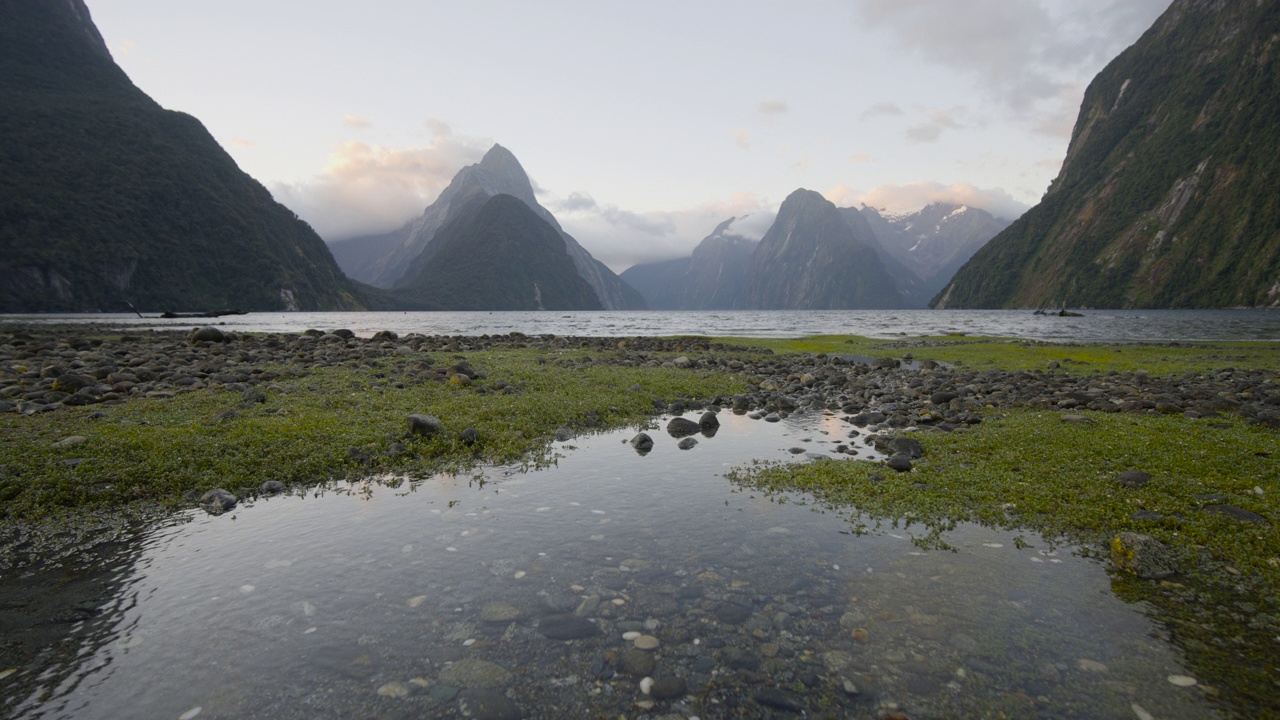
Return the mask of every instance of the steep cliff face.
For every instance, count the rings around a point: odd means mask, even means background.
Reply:
[[[456,199],[478,192],[490,197],[500,194],[512,196],[524,202],[535,214],[560,234],[579,274],[593,289],[605,309],[638,309],[646,307],[641,295],[595,258],[561,227],[552,214],[537,202],[530,180],[515,156],[501,145],[494,145],[477,164],[463,168],[440,195],[420,216],[396,231],[382,235],[361,237],[332,243],[333,251],[345,271],[355,279],[382,288],[402,287],[407,269],[422,253],[428,253],[435,237],[442,227],[457,215]]]
[[[361,306],[360,290],[344,277],[320,238],[253,179],[242,172],[195,118],[160,108],[115,65],[82,0],[38,1],[0,1],[0,311],[127,311],[131,305],[143,309],[355,309]]]
[[[696,246],[690,257],[635,266],[622,273],[621,277],[640,291],[651,309],[727,310],[747,308],[752,256],[758,244],[758,230],[752,231],[746,218],[732,217],[722,222]]]
[[[1102,307],[1185,307],[1280,306],[1280,122],[1280,3],[1275,0],[1176,0],[1139,41],[1116,58],[1092,82],[1086,92],[1063,167],[1041,202],[977,252],[933,301],[935,307],[1029,307],[1067,305]]]
[[[751,307],[758,309],[870,309],[900,307],[901,299],[898,289],[874,250],[858,241],[849,225],[835,206],[816,192],[801,189],[792,193],[782,204],[777,217],[753,254],[749,300]]]
[[[503,193],[491,196],[477,188],[453,197],[456,211],[437,233],[428,250],[412,263],[396,292],[411,305],[443,310],[598,310],[603,308],[590,285],[579,275],[560,233],[519,199]]]

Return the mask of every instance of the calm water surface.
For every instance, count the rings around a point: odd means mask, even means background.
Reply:
[[[941,335],[952,333],[1065,341],[1112,342],[1206,340],[1280,340],[1280,310],[1088,310],[1079,318],[1041,316],[1021,310],[869,310],[865,311],[509,312],[255,313],[209,320],[162,320],[125,314],[0,315],[0,320],[45,323],[83,322],[120,324],[138,328],[181,329],[212,322],[233,330],[260,332],[300,332],[309,328],[324,329],[347,328],[365,338],[384,328],[402,334],[480,335],[519,332],[529,335],[624,336],[660,336],[686,334],[715,336],[794,337],[822,334],[850,334],[874,337]]]
[[[626,441],[636,429],[579,438],[559,444],[556,466],[526,473],[499,466],[468,476],[335,487],[261,501],[218,517],[188,512],[107,550],[89,567],[26,571],[0,581],[0,602],[18,608],[50,587],[97,583],[36,654],[0,675],[3,712],[20,718],[464,717],[783,717],[786,702],[810,714],[825,709],[844,717],[877,717],[891,709],[920,717],[1216,718],[1201,689],[1173,684],[1191,674],[1164,630],[1112,594],[1105,565],[1038,542],[1019,548],[1009,533],[966,525],[947,536],[959,552],[920,551],[902,529],[855,536],[848,520],[797,495],[767,499],[733,485],[723,473],[750,460],[856,462],[831,452],[854,429],[829,414],[797,414],[774,424],[721,412],[722,428],[687,451],[657,428],[654,451],[641,457]],[[685,692],[647,694],[646,675]],[[857,436],[860,458],[872,455]]]

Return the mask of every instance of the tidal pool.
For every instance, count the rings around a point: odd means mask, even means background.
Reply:
[[[849,442],[863,459],[875,456],[851,426],[826,413],[796,413],[775,424],[722,411],[719,431],[686,451],[655,425],[655,449],[642,456],[626,442],[637,429],[575,438],[557,445],[558,463],[540,471],[496,466],[468,475],[338,485],[259,501],[218,517],[192,511],[85,552],[79,562],[23,569],[0,580],[6,646],[0,656],[0,711],[17,718],[301,718],[872,717],[1199,718],[1220,716],[1160,626],[1112,594],[1105,565],[1035,540],[1027,547],[1008,532],[966,524],[945,536],[956,551],[921,550],[900,530],[854,535],[849,520],[798,494],[767,498],[733,485],[723,473],[751,461],[858,462],[833,449]]]

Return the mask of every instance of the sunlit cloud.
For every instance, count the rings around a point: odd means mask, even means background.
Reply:
[[[766,100],[759,103],[757,110],[760,113],[767,116],[772,116],[785,114],[790,110],[787,102],[779,100]]]
[[[1000,188],[983,189],[966,183],[948,185],[931,181],[917,181],[900,185],[887,183],[862,194],[846,185],[839,185],[823,194],[837,206],[850,207],[866,204],[879,210],[897,213],[914,212],[931,203],[947,203],[981,208],[996,216],[1011,220],[1015,219],[1028,209],[1027,205],[1015,199],[1006,191]]]
[[[849,158],[850,163],[861,164],[870,163],[873,158],[869,153],[863,152],[851,154]]]
[[[235,137],[230,139],[230,145],[234,148],[244,148],[253,147],[257,144],[255,141],[243,138]]]
[[[859,118],[863,120],[884,116],[900,116],[905,114],[904,110],[897,104],[892,102],[881,102],[873,105],[862,113]]]
[[[114,54],[120,57],[128,57],[136,47],[136,43],[130,39],[125,39],[116,46],[114,50]]]
[[[337,142],[323,171],[310,181],[274,184],[270,189],[274,197],[312,225],[323,238],[330,241],[393,230],[417,215],[437,197],[461,168],[479,161],[492,144],[490,139],[455,135],[445,123],[433,119],[428,126],[434,128],[431,143],[421,147],[399,147],[369,144],[354,140]]]
[[[346,127],[354,129],[363,129],[372,127],[372,123],[367,119],[363,117],[351,114],[344,114],[342,120],[342,124]]]
[[[734,129],[730,134],[737,146],[741,149],[745,150],[751,148],[751,135],[749,131],[741,129]]]

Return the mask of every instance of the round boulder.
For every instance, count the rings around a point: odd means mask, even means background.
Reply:
[[[654,447],[654,440],[646,433],[641,432],[636,435],[630,440],[630,444],[640,453],[647,453]]]
[[[899,452],[890,457],[886,462],[886,466],[898,472],[906,472],[912,470],[912,465],[911,458],[905,453]]]
[[[430,437],[442,431],[444,427],[441,420],[433,416],[418,414],[414,414],[407,417],[409,434]]]
[[[189,339],[192,342],[227,342],[229,339],[225,333],[219,329],[211,326],[207,326],[193,330]]]
[[[209,490],[200,497],[199,504],[202,509],[211,514],[218,515],[233,509],[237,504],[237,499],[234,495],[227,491],[221,488]]]
[[[666,428],[669,435],[679,438],[695,434],[699,432],[701,428],[698,422],[681,417],[671,419]]]

